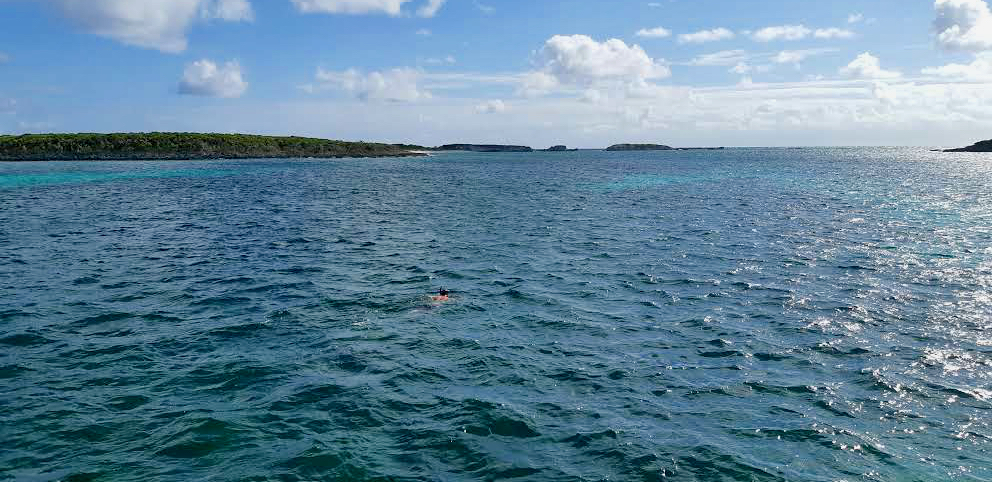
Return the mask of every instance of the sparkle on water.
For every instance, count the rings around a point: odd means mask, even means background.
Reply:
[[[992,156],[936,154],[920,149],[733,149],[724,151],[621,153],[448,154],[416,159],[196,162],[4,163],[0,174],[0,479],[29,480],[708,480],[989,480],[992,464]],[[441,285],[453,289],[451,303],[432,303],[427,297]]]

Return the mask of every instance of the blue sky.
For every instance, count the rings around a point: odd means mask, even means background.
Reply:
[[[488,142],[597,147],[618,142],[660,142],[676,145],[955,145],[992,137],[992,13],[986,0],[853,0],[821,1],[637,0],[0,0],[0,133],[50,132],[189,131],[289,134],[435,145],[448,142]]]

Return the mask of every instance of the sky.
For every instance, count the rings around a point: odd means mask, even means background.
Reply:
[[[992,137],[992,11],[986,0],[399,0],[0,0],[0,133],[185,131],[250,133],[436,145],[459,142],[595,148],[623,142],[647,142],[683,146],[916,145],[957,146]]]

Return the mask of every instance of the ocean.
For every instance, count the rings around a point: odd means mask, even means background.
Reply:
[[[992,155],[942,154],[919,148],[809,148],[658,152],[450,153],[407,159],[0,163],[0,480],[35,481],[345,480],[410,481],[526,480],[535,481],[909,481],[992,480]],[[453,293],[446,304],[428,298],[442,286]]]

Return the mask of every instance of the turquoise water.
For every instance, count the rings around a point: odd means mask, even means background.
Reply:
[[[167,162],[0,163],[0,480],[651,480],[991,480],[992,457],[992,156],[975,154],[945,155],[918,149],[732,149],[724,151],[621,153],[446,154],[417,159]],[[431,303],[426,296],[443,285],[454,291],[451,303]]]

